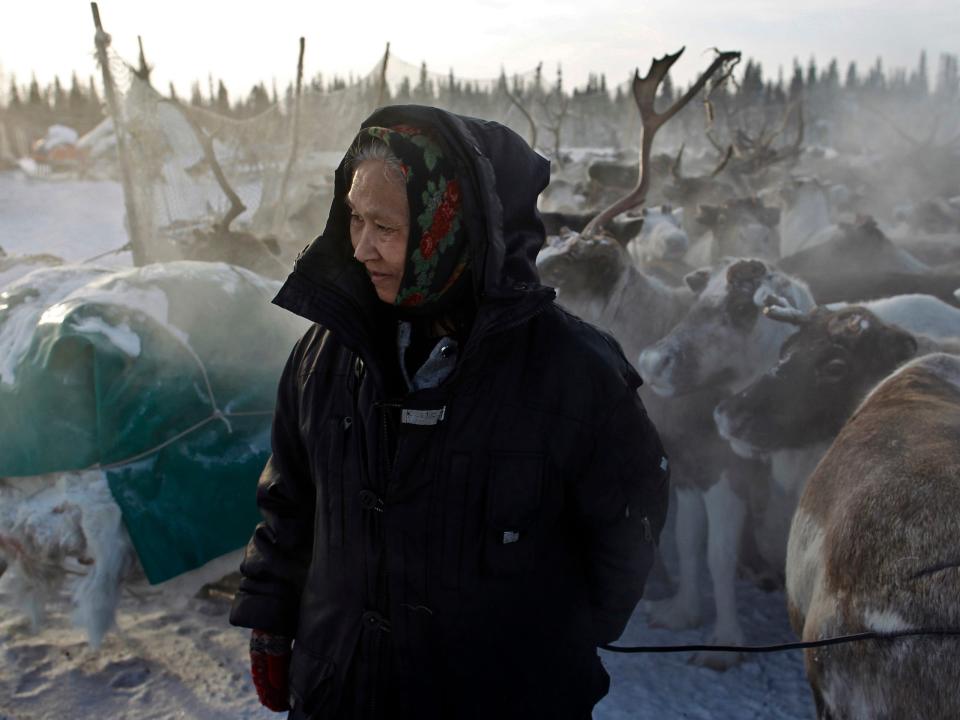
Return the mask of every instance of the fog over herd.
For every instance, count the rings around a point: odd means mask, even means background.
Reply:
[[[542,284],[557,289],[559,305],[613,334],[642,377],[641,395],[669,453],[674,494],[663,556],[633,623],[680,632],[705,627],[705,642],[739,646],[757,638],[745,625],[744,582],[772,593],[798,639],[812,641],[846,634],[960,629],[960,224],[960,71],[956,54],[922,55],[914,68],[860,67],[815,59],[773,73],[743,52],[703,53],[702,76],[685,88],[670,81],[677,54],[649,61],[626,83],[594,75],[584,87],[568,87],[559,67],[477,81],[403,62],[387,53],[362,77],[301,76],[282,87],[255,86],[245,98],[231,98],[222,82],[196,83],[188,98],[151,84],[148,52],[129,65],[109,55],[115,102],[106,103],[102,77],[44,86],[13,78],[0,105],[0,176],[30,183],[31,193],[60,182],[121,184],[127,241],[83,262],[67,262],[55,247],[9,242],[0,211],[0,417],[0,556],[3,602],[22,609],[38,629],[46,608],[68,603],[92,647],[108,647],[125,589],[165,582],[170,598],[232,585],[230,560],[197,575],[197,567],[241,546],[255,518],[246,517],[227,539],[214,521],[196,557],[165,568],[148,559],[151,536],[124,523],[137,504],[119,486],[147,487],[149,476],[200,478],[223,458],[220,479],[243,472],[250,493],[267,450],[271,393],[291,344],[307,326],[266,305],[305,244],[322,231],[333,194],[333,171],[362,119],[381,104],[427,104],[507,124],[551,161],[551,182],[538,201],[547,239],[536,261]],[[960,650],[956,637],[912,637],[805,650],[804,667],[818,718],[960,718],[955,679]],[[31,407],[63,437],[62,450],[31,446],[12,414]],[[724,673],[758,661],[740,652],[696,652],[690,663]],[[221,334],[218,327],[258,322],[271,331]],[[139,517],[144,529],[161,520],[148,507]],[[28,631],[4,623],[5,637]],[[213,517],[229,506],[199,508]]]

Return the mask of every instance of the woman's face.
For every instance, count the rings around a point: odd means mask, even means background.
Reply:
[[[355,258],[363,264],[380,300],[392,304],[397,296],[404,273],[409,232],[409,209],[404,180],[398,171],[392,171],[383,160],[366,160],[357,167],[346,199],[350,212],[350,236]]]

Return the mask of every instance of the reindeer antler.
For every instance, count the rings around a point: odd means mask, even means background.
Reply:
[[[696,96],[712,76],[730,63],[738,63],[742,54],[737,51],[719,52],[713,62],[684,95],[672,104],[666,111],[659,113],[655,111],[655,101],[658,88],[673,65],[686,49],[682,48],[679,52],[654,59],[646,76],[641,78],[637,69],[633,83],[633,94],[639,110],[642,122],[639,179],[636,187],[626,196],[617,201],[597,215],[583,230],[584,235],[595,234],[614,218],[623,212],[644,203],[651,180],[649,167],[653,140],[657,131]]]
[[[769,304],[762,309],[763,314],[767,317],[773,320],[797,326],[802,326],[808,324],[811,319],[811,315],[798,309],[777,304]]]

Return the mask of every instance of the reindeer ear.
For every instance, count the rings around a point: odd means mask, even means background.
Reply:
[[[833,337],[857,338],[865,331],[878,324],[872,317],[868,315],[866,309],[859,306],[852,306],[835,313],[828,321],[826,327],[829,335]]]
[[[683,279],[687,286],[698,296],[703,291],[709,281],[710,273],[710,269],[702,268],[687,274]]]

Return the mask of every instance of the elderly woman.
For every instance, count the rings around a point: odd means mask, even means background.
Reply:
[[[335,197],[324,232],[301,255],[274,303],[316,323],[294,348],[280,381],[270,459],[261,477],[257,498],[264,518],[249,543],[230,621],[252,629],[253,678],[263,704],[296,718],[585,719],[610,685],[595,648],[618,638],[640,596],[666,512],[667,459],[636,392],[641,381],[613,339],[557,307],[554,290],[539,285],[534,260],[545,239],[535,200],[548,181],[548,165],[514,133],[501,125],[422,106],[379,109],[365,123],[335,175]]]

